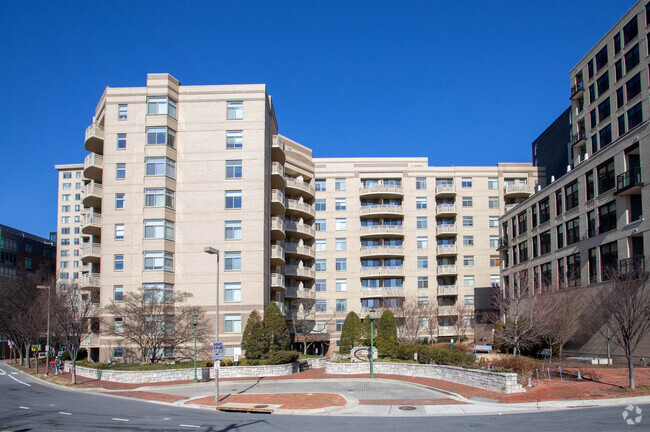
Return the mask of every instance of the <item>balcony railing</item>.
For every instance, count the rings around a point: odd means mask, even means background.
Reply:
[[[438,309],[438,315],[441,316],[454,316],[458,315],[458,310],[456,306],[452,305],[450,306],[439,306]]]
[[[509,247],[509,239],[506,237],[500,237],[499,240],[499,244],[497,248],[497,250],[507,250]]]
[[[99,125],[93,123],[86,129],[85,134],[85,150],[96,153],[103,153],[104,131],[103,127]]]
[[[402,246],[365,246],[361,248],[361,256],[386,255],[391,255],[404,256],[404,250]]]
[[[285,223],[283,218],[275,216],[276,217],[272,217],[271,222],[271,229],[275,231],[279,231],[284,232],[285,230]]]
[[[452,326],[441,326],[439,327],[438,328],[438,336],[444,336],[442,337],[449,336],[454,336],[456,335],[456,331],[454,327]]]
[[[640,167],[635,167],[617,176],[617,192],[619,193],[636,186],[643,186]]]
[[[361,277],[384,276],[404,276],[404,270],[403,266],[381,266],[377,267],[361,267]]]
[[[308,267],[300,267],[296,265],[284,265],[285,272],[285,276],[293,276],[309,278],[313,279],[315,276],[314,270]]]
[[[314,299],[316,295],[313,290],[295,287],[287,287],[285,291],[285,298],[297,298]]]
[[[368,205],[363,207],[362,205],[360,215],[376,214],[403,214],[403,205]]]
[[[316,255],[313,247],[309,246],[300,245],[297,243],[289,242],[285,242],[285,252],[289,254],[295,254],[307,256],[312,258]]]
[[[274,175],[278,175],[284,177],[285,173],[284,167],[281,163],[277,162],[273,162],[272,165],[272,169],[271,173]]]
[[[103,156],[99,154],[95,153],[90,153],[85,157],[84,162],[84,177],[94,179],[101,180],[102,176],[103,164]]]
[[[454,184],[439,184],[441,185],[436,185],[436,194],[454,194],[456,193],[456,189]]]
[[[82,288],[86,288],[99,287],[100,285],[100,274],[98,273],[86,273],[88,274],[83,274],[80,280],[80,283]]]
[[[534,191],[534,186],[529,184],[506,184],[504,187],[504,194],[507,195],[517,194],[526,195],[531,195]]]
[[[283,315],[286,315],[287,311],[286,305],[284,302],[278,301],[274,301],[274,302]]]
[[[279,245],[271,245],[271,259],[276,260],[280,260],[284,262],[285,260],[285,251],[283,247]]]
[[[573,145],[575,145],[583,141],[587,140],[586,134],[586,130],[584,128],[580,128],[577,133],[573,135]]]
[[[578,81],[571,89],[571,96],[569,97],[573,98],[580,93],[582,93],[584,90],[584,85],[583,81]]]
[[[639,279],[646,274],[645,265],[645,256],[641,255],[638,255],[633,257],[625,259],[619,261],[619,269],[621,277],[633,279]]]
[[[277,273],[271,273],[271,280],[270,282],[272,287],[283,288],[285,287],[285,280],[284,275]]]
[[[455,204],[440,204],[436,206],[436,213],[439,214],[453,214],[457,213]]]
[[[293,221],[286,221],[285,226],[286,231],[290,231],[304,234],[314,238],[315,235],[315,230],[310,226],[306,224]]]
[[[291,210],[296,211],[307,214],[312,217],[316,216],[315,215],[315,211],[312,205],[296,200],[290,199],[286,199],[285,205],[287,210]]]
[[[438,245],[437,248],[437,254],[443,255],[446,254],[457,254],[457,245],[455,244],[447,244],[445,245]]]
[[[394,234],[403,235],[403,227],[395,225],[374,225],[372,226],[362,226],[360,232],[361,235],[390,234]]]
[[[437,272],[439,275],[450,274],[458,274],[457,265],[440,265],[438,266],[437,267]]]
[[[385,288],[370,288],[362,287],[361,294],[361,298],[380,297],[404,297],[404,291],[403,287]]]
[[[360,195],[371,194],[383,194],[381,193],[403,195],[403,186],[387,185],[379,184],[381,185],[374,185],[364,186],[360,187]]]
[[[286,188],[291,188],[300,190],[307,193],[312,197],[316,196],[315,195],[315,188],[308,183],[292,178],[286,178]]]
[[[101,197],[103,189],[103,188],[101,183],[96,183],[95,181],[91,181],[90,183],[84,186],[84,196],[82,197],[86,198],[92,196],[96,196]]]
[[[451,285],[438,285],[438,287],[437,291],[438,295],[457,295],[458,293],[458,287],[455,283]]]
[[[436,233],[439,234],[456,234],[457,232],[457,228],[455,224],[448,224],[446,225],[437,225],[436,228]]]

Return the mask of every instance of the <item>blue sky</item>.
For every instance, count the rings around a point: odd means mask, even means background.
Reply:
[[[494,165],[498,162],[531,162],[531,143],[569,104],[569,71],[635,2],[631,0],[589,0],[589,9],[579,0],[509,1],[278,1],[65,1],[6,1],[0,1],[0,78],[5,102],[0,105],[0,122],[3,132],[0,142],[0,223],[43,236],[56,229],[56,164],[83,162],[83,135],[105,86],[122,87],[145,86],[147,72],[169,72],[186,85],[246,83],[266,83],[273,98],[281,133],[313,149],[315,157],[428,156],[430,165]]]

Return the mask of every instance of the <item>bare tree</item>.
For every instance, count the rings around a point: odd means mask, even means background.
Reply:
[[[195,315],[197,320],[196,331],[197,339],[203,353],[207,348],[207,341],[209,337],[209,329],[200,307],[183,304],[193,295],[185,292],[166,291],[162,289],[146,289],[141,287],[137,290],[124,295],[122,300],[111,302],[106,308],[106,312],[111,316],[105,324],[111,334],[127,344],[137,347],[138,353],[137,357],[142,362],[158,363],[162,358],[189,359],[193,357],[193,345],[189,342],[193,341],[194,333],[193,319]]]
[[[409,297],[392,310],[398,323],[398,343],[403,344],[412,344],[417,342],[420,331],[420,318],[424,316],[423,310],[419,305],[416,297]]]
[[[295,341],[303,344],[303,354],[307,354],[310,347],[315,343],[325,341],[329,341],[330,337],[329,329],[336,316],[333,312],[327,319],[318,321],[325,321],[323,328],[317,328],[314,313],[314,298],[298,297],[290,301],[287,319],[289,320],[289,327]]]
[[[427,324],[426,331],[429,339],[429,343],[433,344],[437,336],[439,312],[438,305],[436,301],[431,302],[428,298],[426,303],[421,303],[419,304],[421,311],[421,317],[426,319]]]
[[[472,305],[466,305],[463,300],[457,299],[455,306],[455,319],[453,323],[453,327],[455,331],[458,336],[459,340],[466,335],[468,327],[471,327],[474,321],[473,312],[474,314],[474,309]],[[468,322],[467,317],[470,317]]]
[[[576,332],[579,328],[581,320],[581,312],[587,300],[584,290],[575,287],[574,289],[551,292],[546,292],[538,297],[536,303],[540,324],[540,337],[546,344],[550,350],[549,361],[552,362],[553,346],[558,346],[560,359],[562,356],[562,351],[563,347]]]

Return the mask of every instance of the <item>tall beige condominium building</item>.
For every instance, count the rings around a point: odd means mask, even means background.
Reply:
[[[650,19],[649,5],[638,1],[570,72],[573,126],[573,140],[568,150],[571,163],[566,174],[501,217],[503,283],[509,290],[526,295],[545,291],[592,285],[597,286],[606,281],[611,269],[619,269],[623,272],[634,271],[645,268],[645,260],[650,250],[649,226],[643,217],[650,212],[650,194],[643,181],[650,168],[650,143],[648,95],[648,35]],[[600,354],[604,353],[604,345],[591,341],[585,344],[573,345],[573,349]]]
[[[239,354],[242,332],[249,314],[275,301],[286,315],[298,342],[317,342],[311,349],[333,349],[347,311],[396,306],[408,295],[440,304],[443,313],[458,301],[472,305],[476,288],[498,283],[498,218],[506,208],[530,195],[537,183],[539,169],[528,164],[500,164],[496,167],[428,168],[427,159],[313,159],[311,150],[279,134],[273,107],[264,85],[183,86],[168,74],[149,74],[145,88],[107,88],[97,106],[92,124],[86,131],[85,147],[89,152],[83,167],[82,221],[81,272],[77,281],[105,305],[141,287],[151,290],[192,292],[191,302],[201,306],[214,326],[217,274],[217,258],[204,252],[206,245],[219,250],[219,338],[225,342],[226,355]],[[119,338],[110,337],[110,330],[120,327],[121,317],[103,316],[97,332],[87,343],[92,359],[118,359],[127,353]],[[441,316],[439,335],[448,335],[451,316]]]

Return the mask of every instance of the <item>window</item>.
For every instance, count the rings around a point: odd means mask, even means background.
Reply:
[[[173,160],[162,157],[149,157],[145,159],[145,172],[147,176],[167,176],[173,179],[175,178],[175,163]]]
[[[344,178],[336,178],[335,181],[335,190],[338,191],[345,191],[346,189],[346,179]]]
[[[491,209],[499,209],[499,197],[488,197],[488,207]]]
[[[425,190],[426,188],[426,178],[416,178],[416,190]]]
[[[463,236],[463,246],[472,246],[474,245],[474,241],[473,236],[469,235],[471,236]]]
[[[608,53],[607,46],[605,46],[601,51],[596,54],[596,72],[599,72],[608,62]]]
[[[601,129],[599,133],[600,141],[601,148],[603,148],[610,144],[612,141],[611,125],[609,123],[607,126]]]
[[[466,266],[474,266],[474,256],[464,256],[463,259],[463,265]]]
[[[615,80],[618,81],[622,78],[623,74],[623,69],[622,60],[618,60],[615,64]]]
[[[63,173],[62,174],[62,179],[71,179],[72,177],[72,173],[70,172],[65,172]]]
[[[578,191],[578,184],[577,180],[570,184],[565,187],[565,198],[566,212],[578,206],[579,202]]]
[[[418,284],[418,289],[427,289],[428,287],[428,277],[426,276],[418,276],[418,280],[417,278]]]
[[[226,179],[237,179],[242,178],[242,160],[232,160],[230,161],[226,161]]]
[[[114,228],[114,239],[117,240],[122,240],[124,239],[125,229],[123,224],[116,224]]]
[[[619,53],[621,49],[621,41],[620,32],[616,32],[618,33],[614,36],[614,51],[615,55]]]
[[[462,207],[467,207],[465,208],[472,207],[473,205],[473,201],[472,197],[462,197]]]
[[[225,240],[240,240],[242,237],[242,230],[241,221],[225,221]]]
[[[492,228],[498,228],[498,216],[489,216],[489,227]]]
[[[640,94],[641,90],[640,73],[637,73],[636,75],[626,82],[625,87],[626,87],[627,97],[628,101],[629,101],[639,94]]]
[[[326,180],[320,179],[316,180],[315,181],[315,191],[326,191]]]
[[[498,178],[488,178],[488,189],[491,190],[498,190]]]
[[[113,321],[114,327],[114,331],[117,333],[121,333],[124,331],[123,326],[123,318],[121,317],[114,317]]]
[[[465,275],[464,278],[464,286],[474,286],[475,282],[474,281],[474,276],[472,275]]]
[[[427,269],[428,267],[428,257],[424,256],[418,256],[417,259],[417,268],[420,269]]]
[[[347,300],[345,299],[337,299],[336,302],[336,312],[346,312],[347,310]]]
[[[68,245],[70,244],[70,240],[68,239],[61,239],[61,242],[60,242],[62,246]],[[68,228],[68,232],[69,234],[69,230]],[[78,240],[77,238],[76,240]]]
[[[143,253],[144,257],[144,270],[158,270],[173,271],[173,253],[169,252],[159,251],[146,251]]]
[[[315,201],[315,210],[318,211],[326,211],[326,200],[324,199],[318,199],[316,200]]]
[[[225,252],[224,257],[224,269],[227,271],[241,271],[241,252]]]
[[[224,333],[241,333],[241,314],[226,314],[224,318],[225,322],[225,328]]]
[[[227,120],[236,119],[243,119],[243,102],[241,101],[231,102],[227,102]]]
[[[60,255],[62,257],[68,257],[69,255],[69,251],[67,250],[61,250]]]
[[[343,251],[347,250],[347,243],[346,238],[336,238],[335,241],[335,250],[339,251]]]
[[[558,225],[556,228],[557,248],[560,248],[564,247],[564,229],[563,225]]]
[[[123,356],[123,349],[119,347],[117,347],[113,349],[113,357],[116,358],[122,358]]]
[[[343,327],[344,321],[345,320],[336,320],[336,332],[341,332]]]
[[[241,302],[241,283],[224,283],[224,298],[225,302]]]
[[[580,253],[571,255],[566,258],[566,274],[567,278],[568,286],[581,286],[581,282]]]
[[[318,312],[326,312],[326,309],[327,305],[326,300],[317,300],[315,303],[315,311]]]
[[[168,97],[148,97],[148,114],[152,115],[161,114],[166,114],[173,118],[176,118],[176,102]]]
[[[172,221],[164,220],[144,220],[144,239],[161,239],[174,240],[174,224]]]
[[[624,87],[622,87],[618,89],[616,93],[617,101],[617,109],[622,107],[624,104]]]
[[[346,210],[346,199],[344,198],[336,198],[335,201],[335,210],[339,211],[342,210]]]
[[[599,222],[599,233],[604,233],[616,229],[616,204],[614,200],[598,208]]]
[[[608,280],[612,277],[611,273],[617,269],[619,262],[618,263],[617,242],[615,241],[610,243],[600,246],[600,257],[601,273],[601,277],[603,281]]]
[[[242,209],[242,191],[225,191],[225,209]]]
[[[417,237],[417,249],[427,249],[428,247],[428,241],[427,237]]]
[[[597,211],[593,210],[587,213],[588,231],[588,237],[590,238],[595,236],[596,234],[596,212]]]
[[[605,72],[597,81],[598,95],[599,97],[603,95],[609,88],[609,77],[608,72]]]
[[[226,131],[226,149],[241,149],[243,146],[243,131]]]
[[[492,236],[492,234],[489,238],[489,242],[490,248],[498,248],[499,246],[499,236]]]
[[[62,190],[70,190],[71,188],[71,183],[63,183],[62,186]]]
[[[594,75],[594,63],[593,59],[588,62],[588,74],[590,80]]]
[[[595,90],[595,84],[591,84],[589,87],[589,95],[590,103],[592,103],[594,102],[596,97]]]
[[[627,112],[628,126],[628,130],[632,129],[642,122],[642,103],[640,102],[633,107]]]
[[[315,241],[315,251],[321,252],[326,251],[326,240],[324,239],[318,239],[316,240]]]
[[[318,272],[322,272],[326,271],[326,260],[324,259],[316,259],[315,262],[315,271]]]
[[[500,287],[500,276],[498,275],[492,275],[491,274],[490,279],[491,286],[496,288]]]
[[[543,255],[550,252],[551,246],[551,237],[550,230],[544,232],[540,234],[540,255]]]
[[[598,259],[597,248],[589,249],[588,254],[589,281],[589,283],[593,283],[597,282],[598,269],[597,260]]]
[[[638,35],[638,23],[636,15],[623,29],[624,41],[625,46],[633,39]]]
[[[625,124],[625,115],[622,115],[618,117],[618,132],[619,136],[621,136],[626,133]]]
[[[416,198],[416,209],[427,209],[427,198],[425,197],[420,197]]]
[[[347,269],[347,262],[346,258],[336,258],[336,271],[346,271]]]
[[[347,228],[347,223],[345,218],[337,218],[335,221],[335,229],[338,231],[345,231]]]
[[[599,122],[601,122],[609,117],[611,112],[610,107],[610,102],[609,98],[608,98],[603,101],[603,102],[599,104],[598,108]]]
[[[118,133],[117,136],[117,149],[126,149],[127,141],[127,135],[124,133]]]
[[[417,229],[427,229],[428,225],[427,218],[426,216],[424,217],[417,217],[416,222]]]
[[[63,205],[61,208],[61,212],[70,212],[71,208],[71,206],[69,205]]]
[[[123,299],[123,286],[121,285],[114,285],[113,290],[113,297],[114,301],[122,301]]]
[[[499,267],[500,263],[500,257],[497,255],[491,255],[490,258],[490,266],[493,267]]]
[[[172,209],[174,208],[174,192],[168,189],[164,188],[146,188],[145,191],[145,207],[166,207]]]
[[[462,222],[464,227],[472,227],[473,225],[473,217],[471,216],[463,216],[463,218]]]
[[[556,198],[556,216],[562,215],[563,211],[563,195],[561,190],[557,190],[555,194]]]
[[[166,145],[170,147],[174,148],[175,144],[175,131],[172,130],[166,127],[147,127],[147,145]]]
[[[70,223],[70,216],[64,216],[62,217],[61,218],[61,223]]]
[[[336,291],[339,292],[343,292],[347,291],[347,279],[336,279]]]
[[[116,271],[120,271],[124,269],[124,255],[118,254],[120,255],[114,255],[114,270]]]
[[[594,178],[593,171],[589,171],[585,176],[586,190],[586,199],[589,200],[593,199],[595,195]]]
[[[118,105],[118,120],[126,120],[127,118],[127,105],[123,104],[119,104],[121,105]]]
[[[325,231],[326,229],[326,220],[324,219],[316,219],[315,221],[314,228],[315,226],[315,231]]]
[[[579,218],[575,218],[570,221],[566,223],[566,245],[570,245],[579,241],[580,239],[580,227]]]
[[[63,194],[62,197],[62,201],[70,201],[71,199],[71,195],[69,194]]]
[[[635,67],[639,64],[640,59],[639,52],[639,48],[638,44],[637,44],[625,54],[625,67],[627,74]]]
[[[326,290],[326,280],[316,280],[315,283],[315,291],[318,292],[325,292]]]
[[[615,160],[611,159],[598,167],[598,193],[601,194],[615,187],[615,178],[614,161]]]
[[[472,186],[472,178],[462,178],[461,183],[462,188],[471,188]]]

